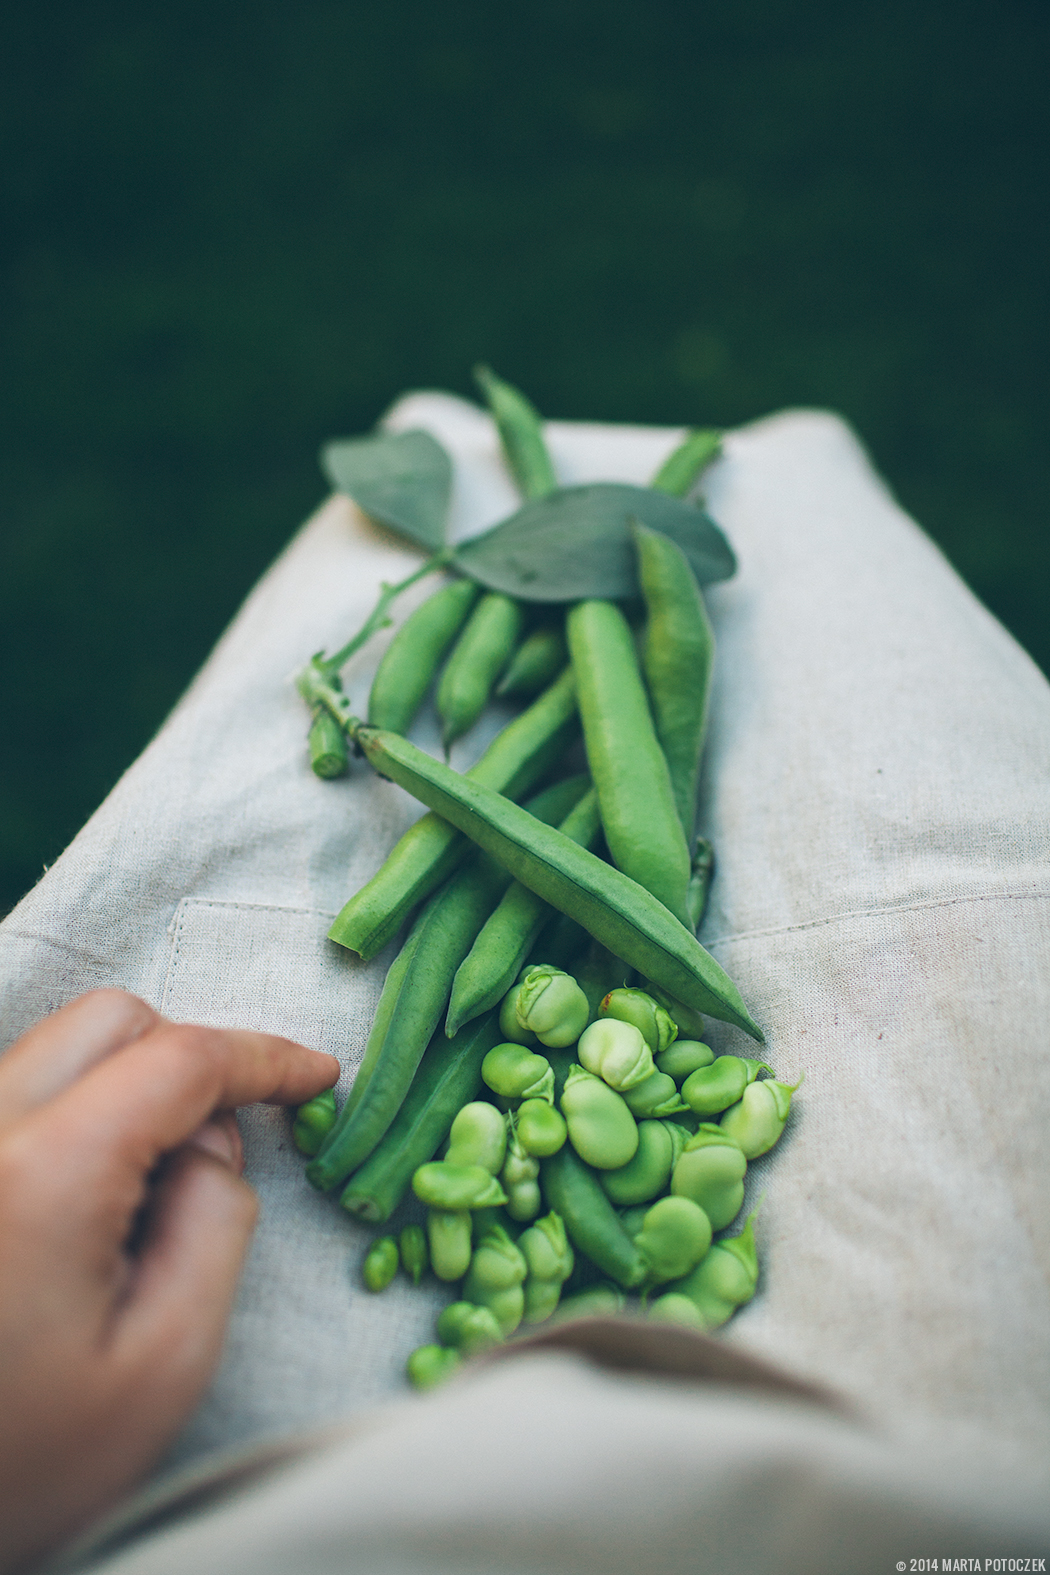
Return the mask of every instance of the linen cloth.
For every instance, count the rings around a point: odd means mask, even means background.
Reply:
[[[173,1454],[172,1463],[357,1413],[365,1440],[341,1445],[359,1473],[386,1428],[400,1439],[412,1504],[430,1503],[409,1463],[428,1427],[483,1431],[487,1407],[513,1404],[527,1434],[546,1395],[557,1425],[612,1460],[612,1406],[692,1438],[702,1411],[740,1405],[738,1464],[766,1462],[780,1498],[761,1535],[785,1523],[785,1469],[812,1506],[854,1448],[880,1451],[891,1504],[921,1459],[947,1473],[1014,1474],[985,1506],[1005,1527],[1050,1455],[1050,1229],[1046,1208],[1050,957],[1050,692],[1042,676],[890,497],[846,426],[823,412],[788,412],[730,434],[705,483],[709,506],[741,560],[738,576],[707,593],[719,647],[699,822],[716,847],[717,871],[701,938],[740,986],[780,1077],[806,1075],[784,1140],[749,1170],[748,1208],[759,1199],[760,1292],[719,1337],[734,1348],[837,1390],[876,1431],[847,1446],[843,1422],[780,1399],[775,1418],[719,1389],[702,1403],[661,1381],[590,1376],[564,1355],[522,1356],[518,1377],[496,1369],[433,1400],[400,1402],[383,1423],[371,1408],[400,1389],[404,1355],[430,1334],[444,1291],[396,1285],[378,1299],[361,1290],[358,1267],[370,1234],[308,1188],[282,1112],[255,1109],[243,1115],[248,1169],[264,1205],[218,1377]],[[312,777],[304,749],[305,715],[289,675],[317,647],[336,648],[369,612],[381,580],[402,578],[419,560],[340,497],[323,506],[262,581],[165,727],[57,864],[0,928],[0,995],[5,1041],[86,988],[122,984],[176,1019],[263,1027],[338,1054],[351,1081],[392,950],[366,965],[324,940],[331,916],[376,867],[420,806],[361,767],[333,784]],[[488,417],[449,395],[404,398],[386,418],[391,429],[428,428],[455,459],[454,534],[473,534],[516,505]],[[647,480],[683,434],[675,430],[550,423],[547,433],[560,480]],[[373,642],[346,672],[354,708],[362,707],[384,641]],[[726,1467],[709,1521],[730,1524],[747,1472]],[[456,1543],[448,1568],[519,1568],[485,1551]],[[463,769],[503,719],[497,711],[452,756]],[[739,1031],[711,1023],[715,1051],[749,1053]],[[440,1568],[418,1550],[361,1568]],[[683,1459],[718,1458],[704,1423]],[[563,1567],[526,1545],[520,1568]],[[413,735],[437,751],[432,716]],[[433,589],[425,581],[406,596],[402,613]]]

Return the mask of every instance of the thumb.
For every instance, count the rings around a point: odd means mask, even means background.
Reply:
[[[240,1177],[239,1143],[220,1158],[222,1125],[211,1121],[194,1142],[173,1154],[155,1195],[148,1227],[114,1330],[114,1356],[137,1376],[130,1407],[136,1412],[141,1448],[162,1447],[193,1408],[217,1366],[238,1280],[257,1217],[258,1201],[252,1189]]]

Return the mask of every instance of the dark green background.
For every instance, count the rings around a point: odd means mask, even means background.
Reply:
[[[484,356],[555,417],[735,423],[795,402],[834,406],[854,422],[892,484],[974,587],[1047,667],[1047,531],[1046,152],[1048,7],[1019,0],[808,1],[546,0],[508,7],[481,0],[271,4],[50,4],[2,6],[4,358],[0,509],[3,526],[0,910],[35,880],[154,731],[250,585],[324,489],[314,456],[323,438],[366,429],[399,390],[424,384],[470,392],[469,365]]]

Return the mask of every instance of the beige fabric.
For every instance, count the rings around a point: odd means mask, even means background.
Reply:
[[[768,1057],[781,1074],[806,1075],[784,1143],[750,1169],[749,1203],[764,1195],[758,1230],[763,1275],[758,1296],[724,1334],[728,1342],[840,1391],[902,1449],[1023,1475],[1048,1459],[1050,1381],[1046,1133],[1050,1094],[1046,1023],[1050,1006],[1050,692],[1040,674],[885,492],[847,428],[827,414],[797,411],[731,434],[709,484],[709,503],[740,556],[739,576],[708,594],[720,650],[700,822],[717,847],[718,871],[702,937],[729,970],[768,1036]],[[370,609],[380,579],[404,575],[416,560],[337,498],[320,510],[261,584],[168,724],[62,859],[0,929],[0,993],[6,1037],[88,986],[120,982],[179,1018],[266,1026],[338,1053],[352,1072],[389,957],[362,966],[323,941],[328,920],[417,811],[404,794],[361,770],[331,785],[310,776],[303,748],[304,714],[287,676],[315,648],[336,646]],[[403,1356],[428,1333],[440,1293],[396,1287],[377,1300],[360,1291],[355,1271],[368,1235],[307,1189],[278,1112],[245,1116],[249,1166],[265,1208],[218,1379],[172,1459],[333,1418],[397,1392]],[[513,505],[488,420],[447,395],[415,395],[394,407],[392,426],[427,425],[456,455],[456,529],[478,530]],[[549,438],[562,479],[646,479],[678,438],[677,432],[553,423]],[[349,669],[350,696],[362,705],[382,641]],[[605,1449],[607,1413],[625,1380],[606,1379],[593,1418]],[[558,1370],[557,1383],[589,1407],[594,1379]],[[716,1050],[743,1049],[738,1032],[712,1024]],[[677,1418],[695,1401],[660,1391]],[[483,741],[473,737],[453,762],[466,765]],[[415,735],[436,748],[432,718]],[[446,1426],[466,1425],[458,1397]],[[623,1406],[642,1404],[628,1383]]]
[[[675,1575],[882,1575],[918,1557],[936,1557],[939,1571],[959,1560],[1046,1558],[1050,1525],[1030,1472],[1019,1480],[992,1473],[959,1474],[819,1409],[746,1391],[630,1376],[608,1377],[565,1355],[518,1356],[425,1400],[395,1404],[336,1444],[239,1487],[227,1504],[201,1505],[92,1567],[108,1575],[347,1575],[638,1575],[640,1569]]]

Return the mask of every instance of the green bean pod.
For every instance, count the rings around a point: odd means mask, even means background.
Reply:
[[[350,1095],[334,1126],[307,1171],[308,1180],[326,1192],[346,1178],[373,1150],[401,1107],[428,1042],[447,1003],[452,980],[480,927],[509,883],[507,874],[485,854],[457,872],[419,914],[402,952],[389,970],[361,1066]],[[541,818],[560,818],[576,787],[571,782],[557,784],[534,797],[530,808]]]
[[[453,648],[440,679],[436,700],[437,710],[442,723],[442,740],[447,755],[452,743],[466,732],[479,717],[487,702],[494,683],[505,666],[520,636],[525,616],[522,605],[502,592],[486,592],[477,603]]]
[[[432,1157],[448,1133],[456,1113],[477,1094],[481,1086],[481,1067],[488,1053],[502,1038],[495,1010],[470,1024],[451,1040],[440,1031],[431,1039],[401,1110],[372,1154],[351,1176],[339,1201],[352,1215],[373,1222],[385,1222],[407,1192],[416,1169]],[[570,928],[560,916],[538,942],[544,956],[557,961],[568,961],[576,938],[563,932]]]
[[[313,718],[308,737],[308,745],[311,767],[315,774],[323,779],[334,779],[345,773],[348,763],[348,748],[346,735],[340,723],[325,706],[316,706],[313,713]]]
[[[605,836],[614,865],[656,897],[684,926],[688,923],[686,896],[690,873],[689,852],[676,806],[671,777],[656,734],[638,663],[631,629],[619,607],[609,601],[589,600],[576,603],[567,614],[566,629],[574,669],[588,763],[598,796]]]
[[[499,697],[531,696],[537,694],[561,672],[568,660],[568,651],[562,627],[544,624],[533,630],[522,642],[512,656],[494,691]]]
[[[708,839],[698,838],[695,843],[692,861],[692,868],[687,891],[687,908],[691,927],[694,932],[698,930],[706,908],[714,872],[714,851],[712,843]]]
[[[328,933],[331,939],[369,960],[394,937],[410,913],[444,881],[468,854],[469,842],[446,819],[434,813],[422,816],[400,839],[378,872],[344,906]],[[495,738],[466,778],[513,799],[525,793],[559,762],[577,730],[574,681],[571,669],[567,671]]]
[[[543,435],[541,418],[533,405],[521,392],[495,375],[487,366],[480,365],[474,368],[474,376],[484,395],[496,424],[507,463],[525,499],[541,497],[556,489],[557,481]]]
[[[685,497],[689,493],[702,470],[720,455],[722,433],[719,429],[703,428],[690,431],[686,438],[669,456],[650,483],[651,487],[674,496]]]
[[[541,1163],[541,1184],[547,1207],[562,1217],[569,1240],[603,1272],[627,1290],[641,1286],[649,1271],[647,1260],[624,1230],[619,1218],[592,1170],[580,1160],[567,1143],[555,1154]]]
[[[481,1084],[481,1064],[499,1038],[498,1015],[491,1013],[473,1023],[452,1041],[439,1031],[430,1041],[403,1105],[378,1146],[349,1179],[339,1202],[353,1216],[373,1222],[385,1222],[409,1189],[414,1171],[433,1156],[460,1108],[474,1098]]]
[[[647,612],[641,657],[657,737],[668,766],[675,805],[686,839],[692,835],[714,657],[714,636],[703,599],[686,557],[679,546],[667,536],[636,523],[631,527],[638,556],[638,573]]]
[[[394,635],[377,669],[369,697],[368,716],[371,724],[403,733],[409,727],[441,662],[478,599],[480,587],[470,579],[457,579],[439,589],[410,614]]]
[[[500,1001],[518,978],[522,965],[551,912],[548,903],[517,881],[512,883],[481,930],[455,977],[445,1030],[453,1035],[462,1025]],[[602,829],[595,791],[586,791],[586,777],[580,779],[582,797],[559,825],[563,834],[583,847],[592,848]]]
[[[375,768],[432,808],[498,859],[512,875],[582,926],[614,954],[684,1004],[742,1028],[761,1043],[762,1032],[752,1020],[735,986],[715,959],[701,947],[692,934],[655,897],[631,879],[476,779],[455,772],[396,734],[373,730],[354,720],[350,729]]]
[[[322,1191],[331,1191],[368,1157],[398,1113],[425,1050],[443,1012],[454,973],[480,927],[505,888],[505,877],[492,859],[475,860],[459,871],[428,903],[416,920],[405,948],[388,973],[355,1088],[356,1097],[348,1100],[331,1132],[307,1170],[308,1179]],[[409,965],[401,965],[405,951],[409,953]]]

